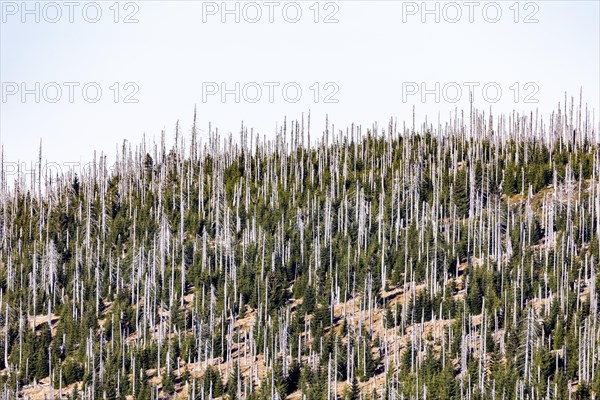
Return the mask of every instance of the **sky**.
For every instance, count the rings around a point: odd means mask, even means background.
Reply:
[[[189,135],[195,106],[200,133],[205,139],[209,124],[237,137],[241,124],[271,138],[285,120],[299,119],[310,111],[314,135],[324,130],[326,115],[338,130],[352,124],[386,126],[391,117],[411,124],[413,106],[417,121],[444,119],[456,108],[468,110],[470,87],[474,96],[474,106],[500,112],[537,110],[547,116],[567,94],[577,99],[582,88],[584,101],[600,121],[600,1],[411,2],[407,1],[216,1],[146,1],[68,2],[2,1],[0,28],[0,141],[4,151],[5,171],[36,162],[41,140],[44,161],[67,168],[71,165],[90,162],[95,151],[113,157],[125,139],[136,146],[143,138],[159,140],[162,129],[171,140],[178,120],[184,135]]]

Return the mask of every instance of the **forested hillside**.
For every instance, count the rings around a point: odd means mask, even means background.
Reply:
[[[100,154],[86,170],[45,177],[40,173],[29,182],[2,174],[0,205],[0,386],[3,398],[153,399],[166,398],[207,399],[484,399],[589,399],[600,390],[600,327],[598,321],[600,222],[600,167],[597,125],[587,110],[571,104],[543,117],[534,113],[497,116],[475,110],[450,116],[449,121],[408,127],[392,120],[386,127],[336,127],[325,121],[288,121],[270,140],[243,127],[238,134],[222,136],[211,126],[202,135],[198,126],[182,129],[179,124],[158,141],[120,147],[115,166]]]

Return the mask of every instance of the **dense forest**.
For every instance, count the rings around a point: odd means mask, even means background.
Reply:
[[[114,166],[103,153],[94,158],[90,168],[47,177],[41,169],[28,180],[0,174],[0,389],[2,398],[129,399],[464,399],[592,399],[600,390],[600,327],[598,323],[600,224],[600,148],[593,114],[570,99],[544,118],[536,112],[495,115],[476,109],[453,113],[447,121],[408,126],[392,119],[387,126],[350,126],[341,130],[327,121],[287,121],[270,138],[241,126],[239,133],[222,136],[213,126],[202,132],[196,124],[184,129],[178,124],[158,140],[119,146]]]

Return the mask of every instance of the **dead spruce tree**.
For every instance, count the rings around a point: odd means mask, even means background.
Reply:
[[[483,110],[454,111],[447,121],[412,121],[411,129],[393,119],[384,127],[352,125],[341,131],[326,118],[323,131],[315,134],[310,114],[295,122],[286,119],[271,138],[242,126],[238,135],[224,135],[210,124],[205,132],[197,126],[196,109],[189,133],[177,121],[172,138],[164,131],[157,142],[145,138],[137,147],[125,141],[112,157],[99,153],[85,169],[56,175],[44,174],[42,147],[34,173],[0,170],[0,397],[9,399],[42,393],[47,398],[177,398],[200,399],[218,398],[389,399],[463,398],[522,399],[594,398],[600,389],[598,316],[600,227],[600,166],[597,121],[580,99],[565,99],[546,120],[538,111],[495,115]]]

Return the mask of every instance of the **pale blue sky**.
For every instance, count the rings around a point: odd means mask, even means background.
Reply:
[[[302,16],[297,24],[285,21],[281,9],[290,2],[280,2],[271,24],[266,13],[257,24],[244,21],[240,2],[241,22],[221,22],[220,15],[202,15],[214,5],[221,7],[221,3],[181,1],[138,1],[131,5],[119,4],[119,21],[133,11],[138,23],[114,23],[113,2],[101,2],[102,15],[98,23],[87,22],[82,16],[83,1],[74,10],[74,23],[68,23],[68,8],[58,1],[63,14],[58,23],[47,22],[56,14],[41,1],[39,24],[31,14],[23,24],[20,2],[2,2],[0,76],[3,86],[0,131],[7,161],[35,160],[40,137],[43,141],[45,160],[61,163],[91,160],[94,149],[114,156],[116,146],[126,139],[137,145],[143,136],[158,138],[163,128],[171,139],[177,119],[188,136],[196,103],[200,128],[206,130],[210,121],[224,133],[232,132],[237,136],[241,122],[270,137],[285,116],[294,120],[311,109],[315,133],[322,131],[326,114],[340,129],[352,122],[370,126],[374,121],[385,127],[390,117],[411,122],[413,103],[420,121],[426,113],[435,122],[439,110],[444,118],[451,109],[469,107],[466,85],[458,103],[436,102],[431,94],[423,102],[419,94],[402,99],[403,82],[426,83],[429,88],[451,82],[480,82],[475,91],[476,105],[498,111],[539,109],[548,114],[564,97],[564,92],[577,97],[582,86],[584,100],[594,109],[598,123],[600,111],[600,9],[598,1],[553,1],[519,2],[519,22],[515,24],[513,2],[499,2],[502,14],[498,23],[486,22],[481,8],[490,2],[479,2],[472,24],[465,13],[457,23],[444,22],[442,9],[447,3],[440,3],[440,24],[430,16],[423,24],[419,14],[402,16],[411,9],[400,1],[357,1],[319,2],[319,23],[314,22],[313,2],[300,2]],[[226,82],[228,86],[257,82],[263,87],[262,100],[252,104],[245,98],[236,104],[231,94],[223,104],[215,94],[203,102],[203,82]],[[33,93],[21,101],[21,93],[9,94],[24,81],[28,88],[57,81],[62,87],[62,98],[55,104],[43,98],[36,104]],[[481,85],[494,82],[504,91],[499,101],[493,105],[481,97]],[[104,92],[96,104],[82,98],[81,86],[95,81]],[[303,91],[297,104],[284,100],[280,87],[294,81]],[[123,86],[130,81],[140,89],[133,97],[138,103],[123,103],[123,96],[135,88]],[[72,104],[68,100],[68,88],[62,82],[79,82]],[[524,103],[524,97],[537,86],[537,104]],[[265,82],[279,82],[271,104]],[[333,97],[338,103],[324,103],[322,97],[336,88],[340,89]],[[111,87],[117,81],[121,98],[115,104]],[[524,17],[534,11],[539,23],[523,23]],[[338,22],[327,24],[321,20],[333,11]],[[515,81],[520,89],[520,98],[514,102]],[[320,92],[319,102],[314,102],[315,81]],[[447,17],[454,18],[454,9],[446,7]],[[464,13],[469,12],[463,2],[456,2]],[[262,1],[258,2],[264,14],[269,11]],[[88,7],[88,16],[94,17],[93,8]],[[293,7],[286,15],[293,19]],[[51,86],[47,96],[55,96]],[[486,16],[494,18],[493,8]]]

